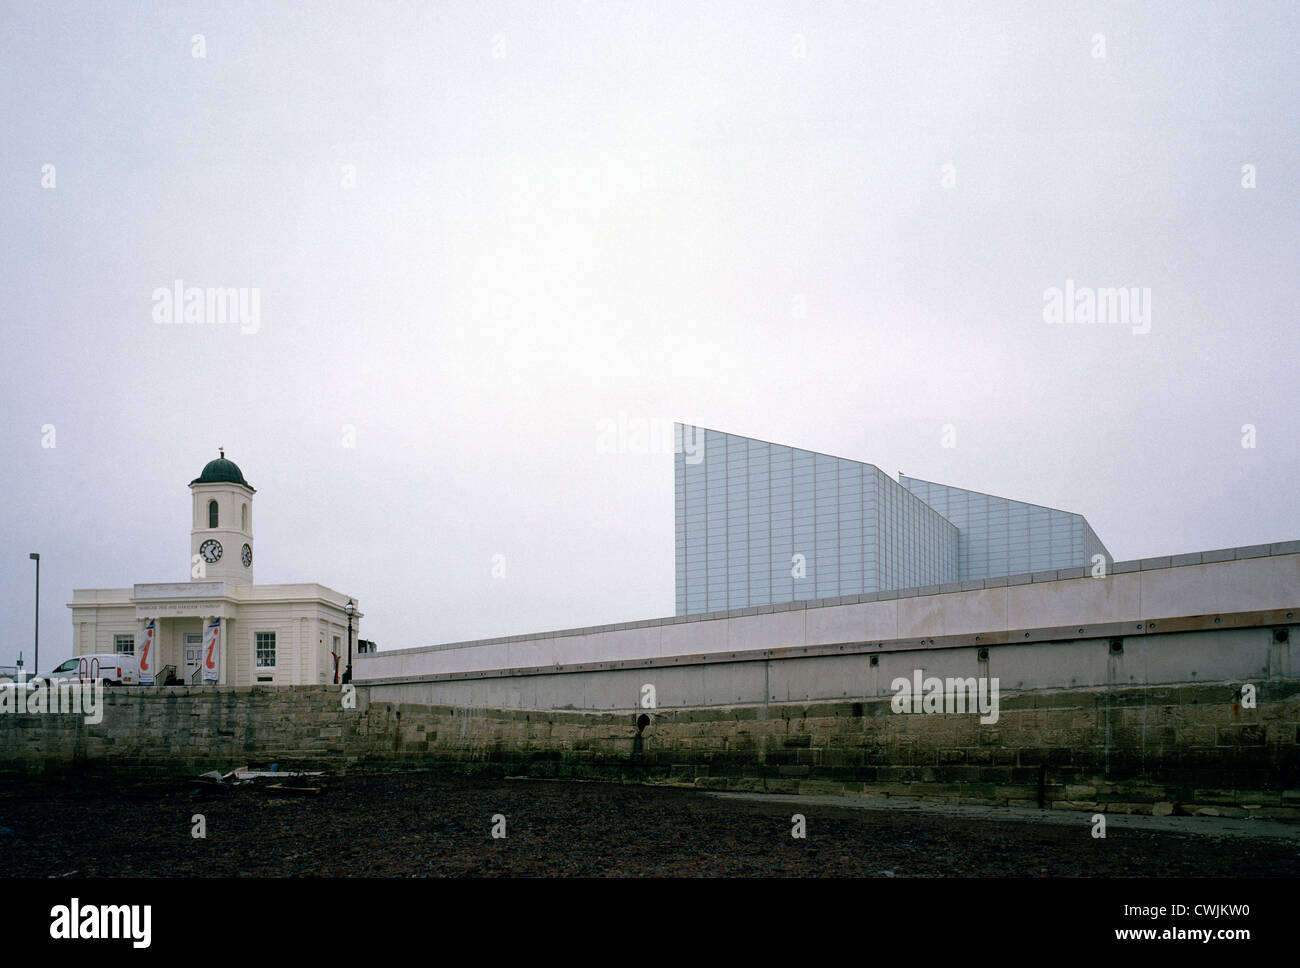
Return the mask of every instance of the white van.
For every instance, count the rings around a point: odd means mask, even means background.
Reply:
[[[139,684],[139,674],[138,661],[134,655],[122,653],[105,653],[79,656],[67,660],[48,673],[48,678],[53,679],[92,680],[103,678],[108,685],[128,685]]]

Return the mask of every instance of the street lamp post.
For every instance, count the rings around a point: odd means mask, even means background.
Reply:
[[[34,640],[34,652],[33,677],[39,673],[39,584],[40,554],[31,552],[28,557],[36,562],[35,595]]]
[[[348,618],[348,662],[344,677],[344,683],[351,683],[352,679],[352,637],[353,629],[352,622],[356,607],[354,602],[350,598],[344,608]]]

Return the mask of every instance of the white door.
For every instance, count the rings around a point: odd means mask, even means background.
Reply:
[[[203,640],[202,633],[185,633],[184,640],[185,672],[184,677],[187,684],[191,683],[195,674],[201,667],[202,662]]]

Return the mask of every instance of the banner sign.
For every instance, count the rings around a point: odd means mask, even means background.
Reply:
[[[155,668],[156,619],[150,619],[142,634],[137,636],[137,653],[140,677],[139,682],[142,686],[156,686]]]
[[[203,657],[203,681],[215,683],[219,681],[220,663],[220,618],[213,618],[208,622],[204,640]]]

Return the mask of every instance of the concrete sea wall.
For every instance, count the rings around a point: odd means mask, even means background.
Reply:
[[[818,649],[865,646],[884,651],[1056,642],[1071,639],[1143,635],[1190,627],[1185,620],[1203,616],[1211,627],[1229,627],[1230,616],[1252,616],[1253,624],[1292,622],[1286,613],[1300,607],[1300,540],[1118,563],[1101,579],[1080,568],[836,598],[798,601],[722,612],[672,617],[358,655],[355,668],[358,682],[395,684],[469,678],[515,670],[607,668],[613,664],[761,652],[776,649]],[[1036,665],[1024,686],[1069,686],[1076,671],[1056,666],[1056,653]],[[1190,669],[1178,670],[1176,659],[1157,672],[1191,680]],[[1214,670],[1200,666],[1200,678],[1214,679]]]

